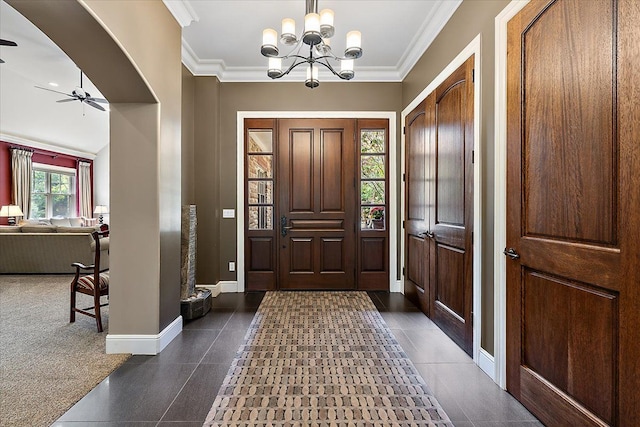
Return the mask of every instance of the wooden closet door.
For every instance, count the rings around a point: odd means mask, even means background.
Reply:
[[[474,146],[473,127],[474,90],[473,77],[474,57],[472,56],[435,89],[432,103],[427,103],[427,111],[432,111],[432,117],[428,158],[430,163],[428,179],[430,186],[429,197],[430,216],[429,232],[430,270],[430,315],[434,322],[468,354],[473,355],[473,321],[472,317],[473,295],[473,259],[472,242],[473,220],[473,150]]]
[[[640,64],[639,42],[640,3],[635,0],[611,1],[533,0],[508,24],[508,112],[507,249],[507,389],[547,425],[638,425],[640,410],[638,400],[640,385],[640,244],[640,136],[638,68]]]
[[[404,289],[405,295],[417,305],[425,314],[429,315],[429,248],[425,241],[426,235],[428,231],[429,221],[427,174],[428,174],[427,155],[428,130],[427,123],[431,121],[426,112],[427,99],[416,107],[405,119],[405,133],[406,137],[405,150],[405,217],[404,224],[405,244]],[[428,99],[432,100],[433,96]]]

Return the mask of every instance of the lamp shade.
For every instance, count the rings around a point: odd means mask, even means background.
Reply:
[[[96,205],[94,212],[94,214],[104,214],[109,213],[108,207],[104,205]]]
[[[19,205],[5,205],[0,208],[0,217],[11,217],[24,216],[24,215]]]

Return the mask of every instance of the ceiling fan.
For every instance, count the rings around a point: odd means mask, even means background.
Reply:
[[[80,87],[76,87],[70,94],[39,86],[34,86],[37,88],[53,92],[67,96],[68,98],[62,99],[55,102],[59,102],[58,103],[74,101],[79,101],[95,108],[102,111],[106,111],[107,110],[97,103],[108,103],[107,99],[101,98],[96,98],[91,96],[88,92],[84,91],[83,86],[83,73],[84,72],[80,71]]]
[[[0,39],[0,46],[6,46],[13,47],[17,46],[17,43],[13,41],[2,39]],[[0,63],[4,63],[6,62],[1,59],[0,58]]]

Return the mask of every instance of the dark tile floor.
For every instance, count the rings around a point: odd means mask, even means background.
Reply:
[[[158,356],[134,356],[102,382],[53,424],[54,427],[98,426],[103,427],[142,427],[161,426],[182,427],[201,426],[263,296],[260,292],[243,294],[222,294],[215,298],[212,311],[204,317],[185,324],[182,333]],[[543,426],[526,409],[507,393],[502,390],[474,364],[472,360],[411,303],[400,294],[370,293],[371,298],[403,348],[428,384],[455,425],[480,427],[499,426]]]

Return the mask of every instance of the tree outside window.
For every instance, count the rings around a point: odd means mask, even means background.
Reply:
[[[31,203],[31,207],[29,218],[70,217],[75,215],[76,202],[75,185],[75,174],[34,168],[32,176]]]

